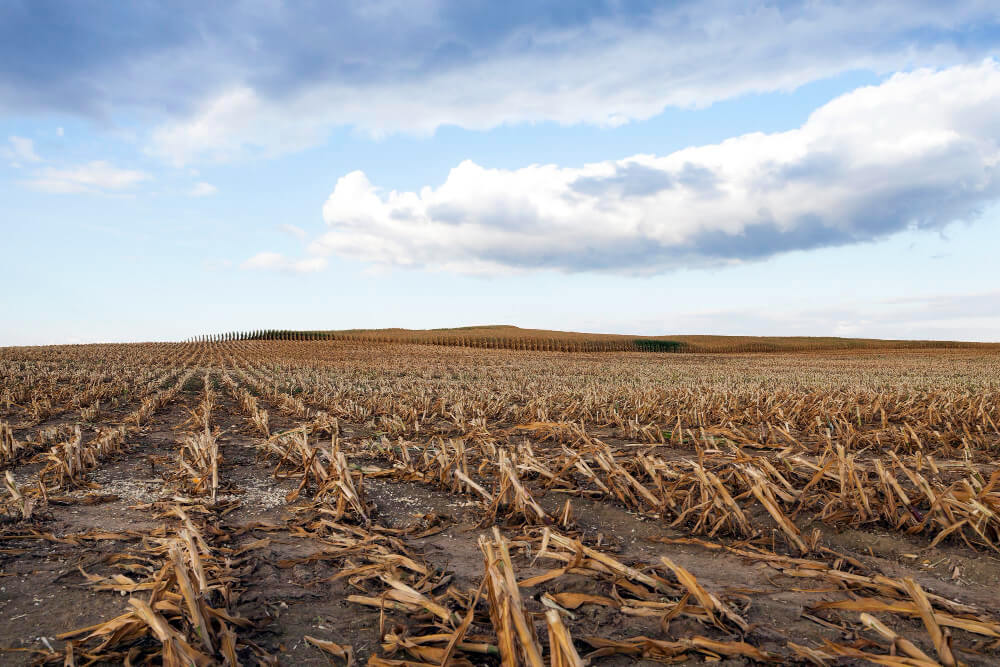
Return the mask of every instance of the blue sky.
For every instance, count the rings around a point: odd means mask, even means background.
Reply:
[[[926,3],[377,2],[334,7],[332,3],[25,2],[0,5],[0,228],[2,235],[0,345],[127,340],[175,340],[199,333],[258,328],[439,327],[489,323],[602,332],[860,336],[1000,341],[1000,113],[1000,9],[990,2]]]

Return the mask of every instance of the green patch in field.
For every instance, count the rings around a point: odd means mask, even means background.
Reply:
[[[655,352],[679,352],[683,348],[684,344],[678,341],[654,339],[635,339],[633,342],[640,351]]]

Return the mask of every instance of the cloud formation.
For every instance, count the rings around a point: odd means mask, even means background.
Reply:
[[[29,187],[45,192],[65,194],[72,193],[90,193],[113,192],[126,190],[150,178],[149,174],[142,171],[119,168],[105,161],[95,161],[71,168],[46,168],[36,173],[34,177],[23,182]]]
[[[337,254],[380,265],[481,272],[538,269],[648,273],[761,259],[783,252],[876,240],[908,228],[939,228],[952,221],[973,218],[984,204],[1000,196],[1000,63],[987,61],[978,65],[896,74],[881,85],[858,89],[818,108],[800,128],[775,134],[754,133],[661,156],[642,155],[572,168],[536,164],[515,170],[489,169],[467,160],[453,169],[443,184],[414,192],[382,191],[358,170],[340,178],[322,211],[330,230],[309,247],[313,255]]]
[[[486,130],[503,124],[548,121],[614,126],[653,117],[668,107],[692,108],[749,93],[791,89],[817,79],[860,68],[885,73],[920,65],[944,66],[977,60],[993,52],[1000,35],[1000,9],[975,2],[947,6],[933,3],[794,2],[734,6],[733,2],[707,2],[670,4],[600,3],[578,12],[538,12],[536,3],[515,8],[510,17],[482,16],[483,7],[465,11],[455,3],[429,3],[426,17],[406,10],[400,18],[385,6],[409,51],[370,54],[371,45],[354,54],[332,53],[317,60],[287,52],[268,76],[247,76],[227,82],[213,94],[199,100],[193,112],[170,120],[154,130],[148,151],[178,165],[199,160],[232,160],[248,154],[268,156],[319,144],[333,126],[352,126],[377,137],[399,131],[427,134],[444,125]],[[363,18],[353,17],[362,33],[373,28]],[[307,66],[293,72],[280,66],[295,62]]]
[[[110,3],[94,0],[64,3],[39,1],[0,3],[0,113],[68,113],[103,121],[139,110],[160,123],[149,138],[148,151],[177,164],[292,151],[322,141],[332,126],[353,126],[376,135],[402,131],[425,133],[447,124],[482,130],[507,123],[546,121],[615,125],[656,115],[668,106],[695,107],[747,93],[790,89],[808,82],[858,68],[884,73],[921,65],[944,66],[978,60],[994,52],[1000,35],[1000,5],[973,0],[942,3],[934,0],[733,2],[718,0],[653,3],[640,0],[599,0],[567,4],[515,0],[503,4],[458,0],[373,1],[359,4],[236,2]],[[128,31],[108,31],[111,25],[128,25]]]

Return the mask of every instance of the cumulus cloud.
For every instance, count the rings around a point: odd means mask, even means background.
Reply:
[[[23,183],[37,190],[54,193],[110,192],[126,190],[150,178],[148,174],[142,171],[119,168],[105,161],[95,161],[71,168],[47,168],[37,172],[33,178]]]
[[[336,253],[380,265],[423,267],[468,272],[487,272],[547,268],[565,271],[660,272],[683,266],[722,265],[764,258],[780,252],[871,241],[908,228],[934,228],[975,216],[980,207],[1000,196],[1000,63],[988,60],[978,65],[896,74],[881,85],[857,89],[817,109],[799,129],[773,134],[754,133],[661,156],[641,155],[574,168],[537,164],[514,170],[489,169],[467,160],[453,169],[443,184],[414,191],[382,191],[359,170],[340,178],[322,210],[330,230],[311,245],[312,255]]]
[[[0,150],[4,157],[16,163],[27,162],[41,162],[42,158],[35,152],[33,140],[27,138],[16,136],[8,136],[8,146]]]
[[[191,196],[200,197],[210,196],[216,194],[218,190],[214,185],[206,182],[197,182],[192,188],[189,193]]]
[[[241,268],[251,270],[270,270],[294,273],[308,273],[321,271],[327,267],[327,260],[322,257],[316,257],[296,260],[290,259],[279,253],[269,252],[261,252],[248,259],[241,264]]]

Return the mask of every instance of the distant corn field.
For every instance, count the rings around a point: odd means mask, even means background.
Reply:
[[[756,353],[779,352],[922,349],[1000,349],[1000,345],[953,341],[894,340],[825,337],[770,337],[693,335],[640,337],[627,335],[584,333],[527,329],[502,325],[443,329],[419,330],[398,329],[300,330],[266,329],[195,336],[188,342],[217,342],[259,340],[294,341],[320,341],[325,340],[358,343],[408,344],[533,351],[568,352],[630,352],[687,353]]]

